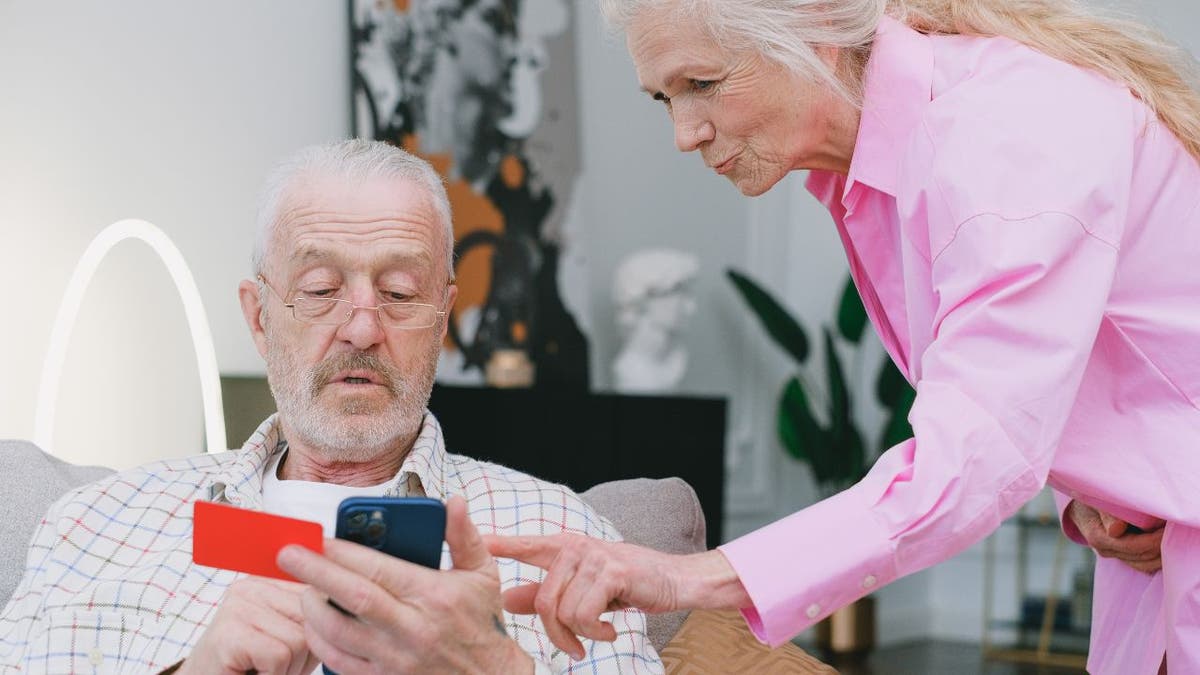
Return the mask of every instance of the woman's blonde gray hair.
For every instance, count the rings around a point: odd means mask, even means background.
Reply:
[[[854,56],[868,51],[878,22],[885,13],[927,34],[954,34],[1007,37],[1064,62],[1096,71],[1124,85],[1148,106],[1195,158],[1200,159],[1200,72],[1191,54],[1139,21],[1103,12],[1078,0],[598,0],[607,22],[625,31],[635,18],[648,10],[676,12],[699,17],[717,42],[730,50],[754,50],[802,75],[828,84],[853,103],[861,102],[857,69],[844,69],[840,66],[857,62]],[[852,56],[831,70],[817,55],[813,46],[835,47]]]
[[[270,172],[259,197],[252,261],[253,274],[264,274],[263,266],[274,240],[281,214],[294,190],[303,189],[306,181],[318,178],[334,178],[358,183],[375,178],[411,180],[424,189],[429,196],[433,208],[445,230],[448,272],[452,279],[454,271],[453,260],[454,240],[451,209],[443,178],[428,162],[386,142],[361,139],[350,139],[331,143],[306,147],[283,160]]]

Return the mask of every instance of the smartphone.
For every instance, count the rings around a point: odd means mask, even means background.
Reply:
[[[423,497],[349,497],[338,506],[335,537],[367,546],[401,559],[435,569],[440,565],[445,532],[446,516],[445,505],[440,500]]]
[[[402,559],[434,569],[439,569],[445,532],[446,512],[444,503],[437,499],[422,497],[349,497],[340,502],[337,512],[335,534],[337,538],[360,544]],[[322,671],[327,675],[337,675],[323,664]],[[346,614],[351,614],[330,600],[332,606]]]

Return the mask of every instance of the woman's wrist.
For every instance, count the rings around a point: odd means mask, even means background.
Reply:
[[[688,556],[688,564],[680,566],[682,588],[680,596],[680,608],[711,609],[739,609],[751,606],[752,602],[735,570],[723,554],[717,548],[709,551]]]

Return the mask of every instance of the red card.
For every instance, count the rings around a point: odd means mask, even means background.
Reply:
[[[275,561],[278,551],[290,544],[298,544],[319,553],[323,551],[322,527],[318,523],[198,500],[194,505],[193,562],[197,564],[292,581],[296,580],[279,568]]]

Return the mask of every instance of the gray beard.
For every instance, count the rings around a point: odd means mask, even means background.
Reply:
[[[420,430],[435,377],[440,342],[434,341],[424,361],[428,366],[406,378],[397,368],[376,355],[360,352],[344,353],[332,356],[306,370],[298,365],[292,352],[272,338],[267,332],[267,361],[268,381],[280,414],[280,420],[287,438],[294,444],[304,444],[328,461],[365,462],[413,441]],[[335,374],[345,370],[371,370],[392,395],[380,411],[377,404],[352,397],[336,403],[320,399],[321,392]]]

